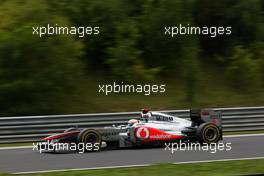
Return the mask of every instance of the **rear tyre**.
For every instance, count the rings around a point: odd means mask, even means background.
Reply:
[[[78,136],[78,144],[83,143],[85,149],[84,150],[85,152],[92,151],[99,151],[101,149],[102,139],[101,133],[94,129],[85,129],[81,131]]]
[[[200,125],[197,129],[197,138],[200,143],[206,143],[208,144],[213,143],[217,143],[221,138],[221,131],[218,126],[214,125],[216,124],[208,123],[204,123]]]

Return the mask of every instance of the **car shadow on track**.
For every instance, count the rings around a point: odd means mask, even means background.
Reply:
[[[106,147],[102,148],[98,151],[84,151],[70,150],[64,151],[66,150],[62,151],[45,151],[41,153],[50,154],[76,154],[89,153],[106,152],[120,150],[142,150],[157,149],[161,149],[165,147],[163,146],[134,146],[134,147],[118,148],[112,148]]]

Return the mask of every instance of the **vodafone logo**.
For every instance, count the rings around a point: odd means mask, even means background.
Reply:
[[[139,127],[136,131],[136,137],[140,139],[147,139],[149,136],[149,132],[148,128],[144,127]]]

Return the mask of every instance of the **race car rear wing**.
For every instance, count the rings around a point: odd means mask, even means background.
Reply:
[[[190,117],[193,124],[191,125],[194,126],[198,126],[202,124],[203,123],[209,122],[214,124],[218,126],[221,130],[222,128],[221,112],[220,111],[216,111],[212,109],[191,109],[190,112]]]

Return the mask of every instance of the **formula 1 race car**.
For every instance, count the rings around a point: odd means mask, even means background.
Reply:
[[[114,126],[97,128],[87,128],[83,129],[75,128],[66,129],[63,133],[50,136],[43,138],[44,142],[51,144],[62,143],[73,143],[77,144],[81,143],[95,145],[98,151],[101,148],[103,140],[105,142],[107,147],[131,147],[149,145],[160,145],[166,142],[173,142],[181,140],[195,141],[201,143],[216,143],[220,140],[222,140],[222,136],[221,113],[210,109],[204,109],[190,110],[190,120],[158,112],[152,112],[146,109],[144,109],[141,113],[139,118],[129,120],[127,125]]]

